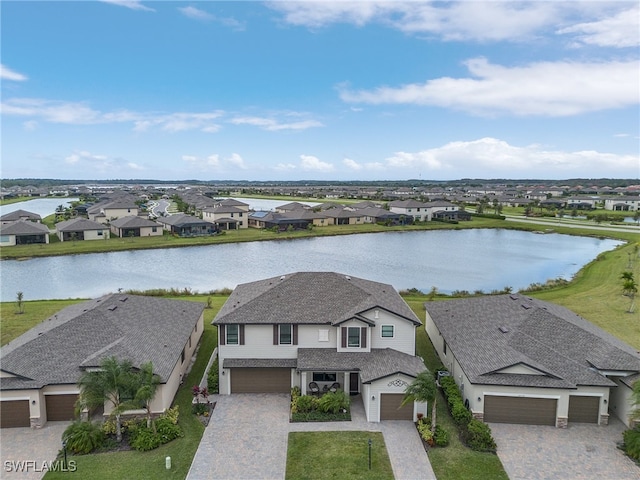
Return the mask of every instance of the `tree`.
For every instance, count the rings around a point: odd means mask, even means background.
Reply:
[[[136,375],[135,382],[137,389],[134,398],[134,403],[140,405],[146,410],[147,424],[147,428],[151,428],[152,423],[151,418],[151,403],[156,394],[158,386],[161,382],[161,380],[159,376],[153,372],[153,366],[152,362],[143,363]]]
[[[434,432],[436,425],[436,396],[437,390],[435,381],[432,374],[427,369],[419,374],[411,384],[406,388],[404,397],[401,405],[403,406],[411,402],[417,401],[420,402],[432,402],[431,431]]]
[[[18,291],[16,295],[16,305],[17,313],[20,314],[24,313],[24,303],[23,298],[24,300],[24,295],[22,291]]]
[[[630,271],[626,271],[621,274],[622,286],[623,295],[630,297],[631,301],[629,308],[628,313],[632,313],[634,309],[634,299],[635,295],[638,291],[638,285],[635,280],[633,272]]]
[[[122,441],[121,414],[128,409],[137,408],[138,404],[133,401],[136,390],[136,377],[132,369],[132,363],[128,360],[119,361],[116,357],[110,357],[103,360],[99,370],[86,371],[82,374],[78,383],[80,390],[79,404],[81,408],[93,409],[103,405],[107,401],[111,403],[113,407],[112,414],[116,421],[116,437],[118,442]]]

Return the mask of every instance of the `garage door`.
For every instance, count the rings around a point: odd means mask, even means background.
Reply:
[[[539,425],[548,425],[555,426],[557,401],[556,399],[533,398],[517,397],[495,396],[485,395],[484,420],[485,422]]]
[[[0,428],[23,427],[30,427],[30,417],[29,400],[15,400],[13,401],[4,401],[0,402]]]
[[[598,423],[599,419],[599,407],[600,397],[586,396],[569,396],[569,402],[568,421],[576,423]]]
[[[47,416],[47,421],[69,421],[75,419],[75,403],[78,397],[78,394],[70,394],[66,395],[46,395],[45,397]]]
[[[290,393],[291,389],[291,368],[230,368],[231,382],[231,393]]]
[[[380,415],[380,420],[413,420],[413,401],[402,407],[401,404],[405,394],[381,394]]]

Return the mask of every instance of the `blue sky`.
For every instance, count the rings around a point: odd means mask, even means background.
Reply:
[[[1,4],[2,178],[217,180],[446,180],[464,178],[527,178],[560,179],[578,177],[640,178],[640,62],[640,7],[638,2],[587,1],[519,2],[386,2],[187,2],[131,0],[44,2],[4,0]]]

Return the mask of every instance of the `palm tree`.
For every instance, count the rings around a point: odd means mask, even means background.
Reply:
[[[629,308],[628,313],[633,313],[634,307],[634,299],[635,295],[638,291],[638,285],[635,280],[633,272],[629,271],[626,271],[621,274],[622,286],[623,295],[630,297],[631,301]]]
[[[161,382],[161,380],[159,376],[153,372],[153,365],[151,361],[146,363],[142,364],[136,376],[136,381],[138,387],[134,397],[134,402],[140,404],[146,410],[147,422],[147,428],[151,428],[151,403],[156,393],[158,386]]]
[[[132,369],[132,363],[128,360],[119,361],[116,357],[110,357],[102,360],[100,370],[85,371],[78,382],[81,391],[79,399],[80,407],[92,409],[104,405],[107,400],[113,407],[112,413],[116,421],[116,437],[118,442],[122,441],[121,420],[121,414],[126,410],[138,407],[133,400],[136,384],[136,379]]]
[[[435,381],[432,374],[427,369],[419,374],[411,384],[406,388],[404,397],[401,405],[403,406],[413,401],[424,402],[432,402],[431,431],[434,432],[436,425],[436,396],[437,390]]]

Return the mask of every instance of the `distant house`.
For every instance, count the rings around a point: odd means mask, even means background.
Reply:
[[[402,214],[392,212],[381,208],[373,207],[367,207],[362,209],[358,209],[357,212],[361,214],[363,218],[363,223],[379,223],[400,224],[402,221]]]
[[[11,246],[33,244],[49,244],[49,228],[43,224],[29,221],[16,221],[16,222],[0,225],[0,246]]]
[[[174,234],[182,237],[197,236],[212,235],[218,233],[218,229],[215,224],[212,223],[193,216],[181,213],[164,217],[159,217],[157,220],[158,223],[162,224],[164,229]]]
[[[309,225],[322,226],[333,224],[333,221],[324,214],[317,213],[310,210],[302,209],[296,209],[285,213],[271,212],[254,212],[250,214],[250,225],[256,228],[275,228],[281,231],[291,228],[296,229],[307,229]]]
[[[248,214],[248,204],[246,209],[233,205],[218,205],[218,206],[206,208],[202,211],[203,220],[209,221],[218,225],[223,230],[241,229],[248,228]]]
[[[365,215],[359,210],[341,206],[324,210],[322,212],[325,216],[332,220],[334,225],[356,225],[365,224],[364,219]]]
[[[279,213],[285,213],[303,210],[309,210],[312,208],[308,205],[297,202],[292,202],[286,204],[275,207],[275,211]]]
[[[567,208],[571,209],[586,210],[590,210],[595,209],[599,200],[598,198],[590,197],[579,197],[570,197],[566,199],[567,204]]]
[[[122,238],[127,237],[138,237],[159,236],[163,236],[163,226],[148,219],[136,216],[127,216],[115,220],[111,222],[110,227],[111,231],[114,235]]]
[[[604,206],[605,210],[618,211],[640,211],[640,196],[616,196],[618,197],[605,198],[604,202]]]
[[[426,315],[425,327],[440,359],[455,380],[468,407],[475,417],[486,422],[549,425],[563,428],[572,423],[590,423],[606,425],[611,413],[630,426],[632,384],[640,379],[640,354],[633,348],[567,309],[550,303],[516,294],[425,303]]]
[[[103,297],[67,307],[2,347],[0,354],[0,399],[2,411],[0,427],[41,427],[48,421],[68,421],[75,418],[75,405],[79,393],[78,380],[83,372],[98,369],[105,358],[114,356],[120,360],[129,360],[137,368],[150,360],[161,382],[151,405],[152,413],[160,413],[170,407],[179,386],[189,366],[203,331],[203,316],[204,304],[186,301],[119,294]],[[112,404],[105,402],[104,413],[108,415],[112,410]]]
[[[42,219],[40,215],[35,213],[30,212],[23,210],[17,210],[1,216],[0,219],[0,224],[4,225],[18,221],[29,221],[33,222],[40,223]]]
[[[428,205],[422,202],[412,199],[406,200],[396,200],[389,202],[389,211],[408,217],[413,221],[425,221],[429,220],[429,212]]]
[[[135,202],[127,199],[119,199],[121,200],[108,201],[97,203],[87,209],[87,213],[90,220],[97,221],[101,223],[108,223],[113,220],[127,216],[137,216],[139,213],[139,209]]]
[[[55,225],[56,229],[57,235],[61,242],[68,241],[101,240],[110,238],[108,227],[101,223],[79,217],[77,218],[60,222]]]

